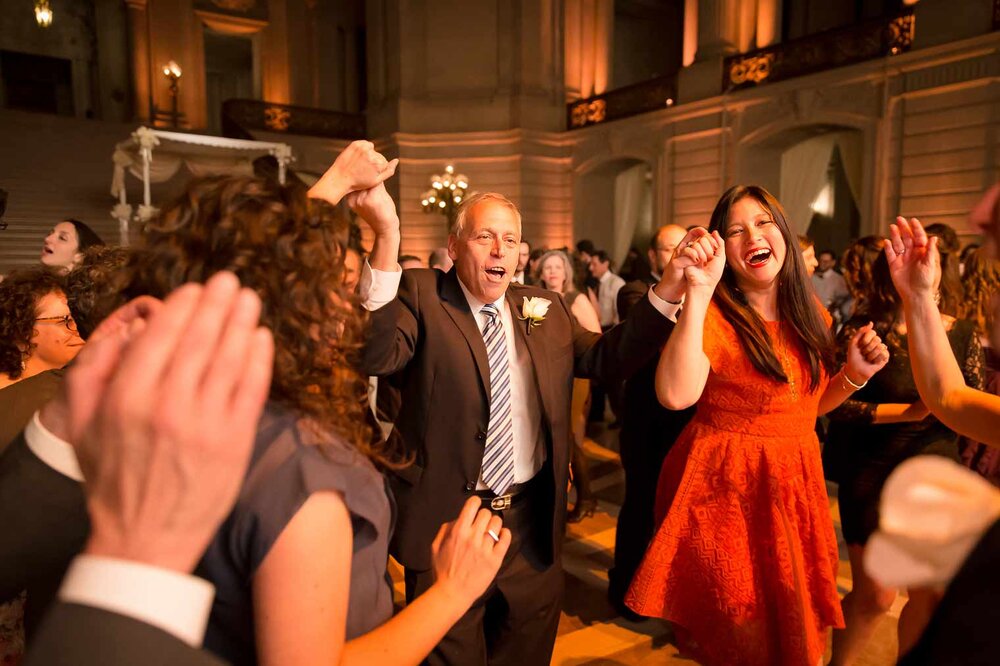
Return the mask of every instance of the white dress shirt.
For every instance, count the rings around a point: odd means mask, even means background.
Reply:
[[[523,483],[533,478],[545,462],[546,452],[542,435],[542,415],[533,363],[526,346],[514,329],[514,319],[504,296],[494,303],[500,312],[507,348],[511,388],[511,410],[514,450],[514,483]],[[373,269],[365,261],[359,286],[363,307],[370,311],[378,310],[397,296],[402,271],[386,272]],[[481,334],[487,317],[480,312],[485,304],[474,297],[459,279],[459,283]],[[476,487],[482,491],[489,487],[482,481],[481,472]]]
[[[603,274],[599,280],[598,301],[600,325],[605,329],[618,323],[620,319],[617,310],[617,295],[621,288],[625,285],[625,281],[619,276],[608,270]]]
[[[196,648],[201,646],[214,598],[214,586],[201,578],[133,561],[81,554],[70,564],[59,591],[59,598],[65,602],[91,606],[132,618],[156,627]],[[36,411],[23,434],[29,449],[44,463],[57,472],[79,482],[84,481],[73,446],[60,439],[43,425]]]

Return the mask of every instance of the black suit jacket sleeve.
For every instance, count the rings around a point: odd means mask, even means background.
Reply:
[[[362,372],[368,375],[382,377],[393,374],[405,368],[415,354],[419,340],[419,283],[409,271],[403,271],[397,296],[393,301],[370,313],[371,331],[379,331],[378,335],[367,335],[362,354]],[[382,332],[394,330],[394,333],[385,334]]]
[[[23,662],[23,666],[221,666],[226,663],[202,650],[196,649],[164,631],[140,621],[100,609],[77,604],[57,603],[49,611]]]
[[[650,284],[640,280],[634,280],[627,283],[619,290],[617,297],[617,309],[620,320],[625,321],[630,311],[648,292],[650,288]]]
[[[641,298],[633,307],[627,319],[601,335],[587,331],[574,322],[574,346],[576,355],[575,376],[595,378],[609,385],[628,379],[656,353],[660,350],[673,328],[674,323],[657,311],[648,298]]]

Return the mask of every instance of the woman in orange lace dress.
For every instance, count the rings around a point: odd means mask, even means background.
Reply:
[[[685,270],[687,284],[684,311],[660,358],[656,386],[660,402],[677,410],[698,402],[697,412],[666,458],[660,476],[656,512],[659,526],[632,584],[626,603],[636,612],[672,621],[680,649],[704,664],[814,666],[822,661],[828,628],[844,624],[835,583],[838,555],[814,426],[817,415],[837,406],[885,364],[889,354],[869,325],[852,338],[845,368],[837,370],[829,317],[811,291],[801,256],[779,203],[761,187],[739,185],[726,192],[717,204],[709,227],[716,244],[714,256],[698,245],[682,249],[700,263]]]

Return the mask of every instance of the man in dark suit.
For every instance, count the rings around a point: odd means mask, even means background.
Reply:
[[[395,424],[414,463],[390,476],[399,509],[392,552],[406,569],[407,597],[411,599],[431,584],[430,547],[442,517],[450,516],[473,494],[501,514],[514,539],[494,586],[462,618],[428,658],[432,664],[549,664],[561,605],[562,577],[560,554],[565,522],[572,377],[625,377],[656,353],[672,328],[670,300],[678,300],[682,287],[681,273],[673,272],[634,307],[629,322],[601,336],[578,327],[563,302],[540,288],[512,285],[521,234],[520,216],[515,206],[500,194],[477,194],[464,202],[448,245],[455,265],[451,272],[399,270],[396,260],[401,235],[393,201],[381,186],[348,196],[349,203],[375,230],[375,245],[363,273],[360,293],[364,306],[371,311],[371,329],[364,352],[364,372],[382,376],[399,372],[403,404]],[[547,305],[533,314],[531,299],[543,299]]]
[[[620,615],[635,620],[641,618],[624,605],[624,598],[632,578],[642,559],[654,531],[654,507],[659,473],[664,459],[674,441],[694,413],[694,408],[677,412],[666,409],[659,404],[655,390],[655,376],[659,355],[653,355],[645,365],[625,381],[622,404],[622,426],[619,439],[621,460],[625,475],[625,498],[618,515],[613,566],[609,571],[608,599]],[[629,282],[618,293],[618,312],[623,321],[628,321],[636,304],[641,301],[652,285],[660,281],[677,247],[688,232],[676,225],[667,225],[659,229],[651,240],[648,255],[653,272],[642,279]]]
[[[162,304],[148,297],[141,308],[113,315],[107,335],[96,334],[66,376],[67,393],[47,410],[58,433],[39,433],[69,448],[60,464],[69,458],[86,472],[91,531],[83,552],[73,560],[59,590],[60,601],[51,608],[25,658],[25,666],[174,664],[217,666],[223,663],[199,649],[215,590],[208,582],[189,575],[238,496],[252,449],[258,422],[270,385],[274,346],[269,332],[257,328],[261,302],[230,273],[220,273],[203,286],[188,285],[176,291]],[[137,317],[151,317],[140,331],[127,325]],[[58,438],[74,440],[74,448]]]

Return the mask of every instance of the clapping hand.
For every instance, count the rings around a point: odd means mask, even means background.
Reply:
[[[375,150],[374,144],[368,141],[354,141],[343,151],[338,156],[335,161],[324,174],[309,191],[309,197],[321,198],[336,205],[347,193],[373,188],[394,175],[399,159],[389,161]]]
[[[847,353],[847,362],[844,368],[844,372],[848,380],[857,385],[863,384],[886,365],[890,357],[887,346],[883,342],[874,329],[874,325],[871,322],[860,328],[850,340]]]
[[[890,238],[886,240],[884,249],[889,266],[891,278],[905,304],[915,298],[932,297],[941,276],[940,256],[937,247],[937,237],[929,238],[918,219],[912,218],[908,221],[902,217],[898,217],[895,224],[890,225]]]
[[[87,344],[66,376],[70,418],[69,431],[83,472],[92,527],[86,553],[126,559],[186,572],[193,568],[237,497],[253,446],[257,423],[269,390],[273,358],[271,331],[257,326],[262,306],[256,293],[242,288],[233,273],[218,273],[205,286],[189,284],[174,291],[148,319],[136,319],[127,327],[118,327]]]
[[[452,596],[460,600],[465,606],[469,606],[487,590],[494,579],[502,563],[512,539],[509,529],[503,528],[501,518],[482,508],[480,497],[471,497],[466,502],[456,520],[442,525],[432,545],[433,562],[437,583],[445,586]]]

